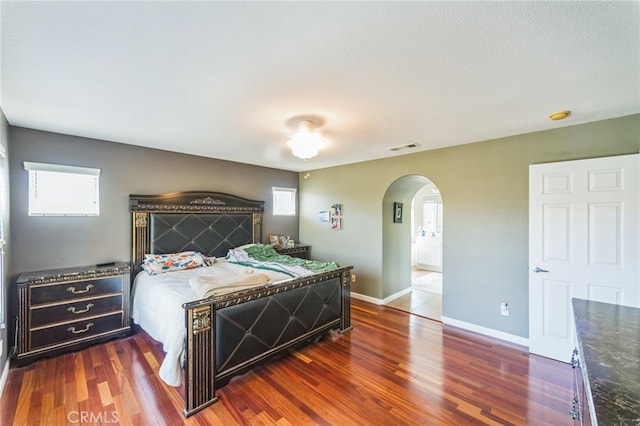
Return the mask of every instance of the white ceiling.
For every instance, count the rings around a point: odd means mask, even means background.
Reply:
[[[308,170],[409,153],[414,151],[391,152],[387,148],[417,142],[425,150],[624,116],[640,112],[640,2],[136,2],[26,2],[2,1],[1,78],[0,105],[12,125],[163,149],[295,171]],[[321,116],[326,121],[321,130],[330,144],[316,157],[306,162],[293,157],[285,144],[291,131],[286,123],[291,117],[308,114]],[[551,122],[547,115],[563,109],[573,110],[568,120]]]

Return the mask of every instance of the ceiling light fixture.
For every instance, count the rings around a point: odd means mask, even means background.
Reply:
[[[571,112],[568,110],[563,110],[565,111],[560,111],[552,114],[549,116],[551,120],[555,121],[562,120],[566,118],[570,115]]]
[[[304,118],[294,120],[294,124],[297,124],[297,132],[293,134],[291,138],[287,141],[287,145],[291,148],[293,155],[302,159],[305,160],[315,157],[318,153],[320,149],[324,147],[326,143],[319,133],[313,130],[318,126],[310,119]]]

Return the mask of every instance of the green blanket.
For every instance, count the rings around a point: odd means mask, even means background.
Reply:
[[[289,266],[298,266],[306,269],[314,273],[320,273],[330,271],[339,268],[339,265],[335,262],[323,262],[298,258],[286,255],[280,254],[270,245],[257,244],[244,248],[244,251],[252,258],[258,261],[265,262],[274,262]]]

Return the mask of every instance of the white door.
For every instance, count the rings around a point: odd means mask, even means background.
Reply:
[[[572,297],[631,306],[640,306],[639,193],[640,181],[639,172],[640,156],[630,155],[534,165],[530,166],[529,189],[529,352],[567,362],[574,347],[574,326],[571,303]]]

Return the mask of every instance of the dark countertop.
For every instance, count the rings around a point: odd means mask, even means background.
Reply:
[[[573,306],[581,363],[585,378],[585,384],[591,393],[592,405],[599,425],[640,425],[640,309],[630,307],[573,298]]]

